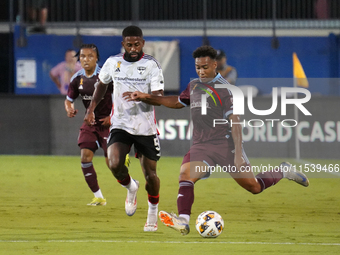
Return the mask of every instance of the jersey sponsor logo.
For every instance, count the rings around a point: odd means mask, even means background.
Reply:
[[[202,102],[200,101],[192,101],[190,105],[190,107],[191,109],[196,108],[201,108],[202,106]],[[210,108],[209,109],[211,108],[209,104],[209,102],[206,103],[206,108]]]
[[[83,98],[81,99],[86,100],[92,100],[92,96],[85,95],[81,97]]]
[[[115,72],[120,72],[121,61],[119,61],[118,60],[117,65]]]
[[[138,67],[137,68],[137,69],[140,75],[141,75],[145,72],[146,68],[147,67],[140,66]]]
[[[83,78],[81,78],[80,83],[80,87],[79,85],[78,89],[83,89]]]
[[[123,81],[121,80],[126,81],[135,81],[144,82],[148,79],[144,78],[138,78],[122,77],[114,77],[114,79],[118,81]]]

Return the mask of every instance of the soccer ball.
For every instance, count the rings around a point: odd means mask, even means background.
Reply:
[[[196,222],[196,229],[201,236],[207,238],[215,238],[219,236],[222,232],[224,228],[224,222],[222,218],[217,212],[213,211],[206,211],[204,212],[203,212],[197,217]]]

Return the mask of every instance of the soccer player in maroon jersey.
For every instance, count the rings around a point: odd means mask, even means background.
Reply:
[[[105,95],[95,111],[96,115],[95,125],[89,126],[84,122],[80,129],[78,139],[78,145],[81,151],[81,167],[86,181],[94,196],[93,200],[88,205],[93,206],[106,205],[106,200],[103,196],[98,184],[96,171],[95,170],[92,161],[95,151],[100,147],[103,149],[106,162],[108,165],[107,150],[107,142],[106,140],[109,134],[110,119],[110,115],[112,107],[112,101],[111,94],[114,89],[111,82]],[[65,108],[68,117],[72,118],[77,114],[78,110],[74,108],[74,100],[80,96],[84,105],[86,110],[90,103],[95,88],[95,84],[98,80],[98,76],[101,69],[97,63],[99,60],[99,51],[95,44],[83,44],[77,54],[81,64],[82,69],[75,73],[71,79],[70,84],[65,102]]]
[[[135,100],[154,105],[163,105],[170,108],[180,109],[186,106],[191,106],[191,115],[193,123],[193,144],[188,153],[184,156],[180,171],[177,204],[179,216],[163,211],[159,211],[159,216],[162,222],[167,226],[179,231],[183,236],[190,232],[189,223],[192,205],[194,201],[194,185],[198,180],[209,177],[210,172],[202,171],[197,171],[197,169],[206,169],[207,166],[225,166],[236,171],[228,171],[239,185],[253,194],[257,194],[274,185],[283,178],[287,178],[307,187],[310,183],[304,173],[296,172],[289,163],[285,162],[281,163],[281,167],[276,168],[271,171],[263,172],[255,176],[252,171],[240,171],[246,167],[250,167],[250,163],[243,149],[242,142],[242,127],[240,124],[240,119],[238,115],[233,114],[233,102],[231,92],[227,89],[215,88],[221,100],[221,104],[214,102],[211,96],[206,95],[212,92],[215,84],[229,84],[216,70],[217,65],[216,60],[217,53],[215,49],[209,46],[201,46],[193,52],[196,70],[199,78],[190,82],[185,90],[178,96],[158,96],[146,94],[137,91],[132,93],[125,93],[124,96],[128,101]],[[228,126],[224,125],[219,125],[213,126],[214,119],[221,119],[224,118],[233,124]],[[202,95],[206,96],[207,115],[202,115]]]

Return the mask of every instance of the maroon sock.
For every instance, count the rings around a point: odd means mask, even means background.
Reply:
[[[148,201],[153,204],[158,204],[159,202],[159,193],[157,196],[153,196],[149,194],[148,195]]]
[[[130,175],[128,175],[125,179],[121,180],[117,180],[121,185],[126,186],[130,183],[131,179]]]
[[[94,168],[92,162],[87,163],[83,162],[82,161],[81,166],[82,170],[86,181],[89,187],[93,193],[98,191],[99,189],[98,181],[97,180],[97,176]]]
[[[185,214],[190,215],[191,213],[192,204],[194,203],[194,183],[190,181],[180,181],[179,184],[179,188],[177,201],[178,213],[181,214]]]
[[[273,170],[271,170],[257,174],[256,177],[256,178],[261,186],[261,191],[274,185],[280,181],[283,177],[283,174],[281,169],[277,167]]]

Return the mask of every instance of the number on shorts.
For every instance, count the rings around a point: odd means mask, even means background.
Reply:
[[[154,140],[154,145],[156,150],[159,151],[160,151],[160,145],[158,137],[155,137]]]

